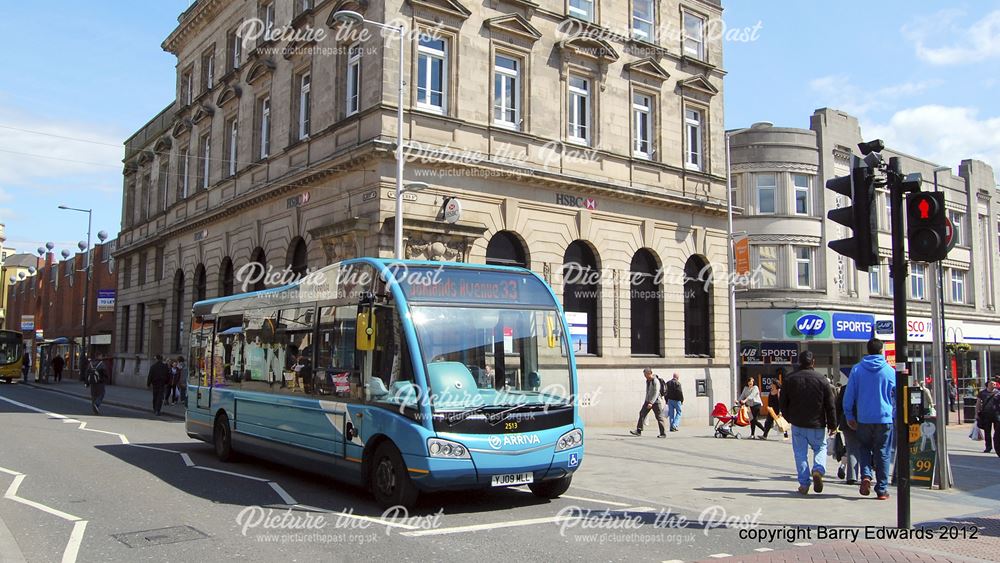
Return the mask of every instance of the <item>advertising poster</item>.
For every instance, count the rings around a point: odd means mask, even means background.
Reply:
[[[565,312],[566,319],[569,326],[570,336],[570,344],[575,354],[587,353],[588,347],[587,322],[588,313],[582,312]]]

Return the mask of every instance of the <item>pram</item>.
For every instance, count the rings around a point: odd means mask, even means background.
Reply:
[[[749,426],[749,421],[741,423],[739,419],[739,405],[734,405],[732,409],[727,408],[725,404],[720,402],[716,404],[712,412],[712,416],[717,419],[714,436],[717,438],[733,437],[739,439],[744,438],[734,428],[734,426],[743,427]]]

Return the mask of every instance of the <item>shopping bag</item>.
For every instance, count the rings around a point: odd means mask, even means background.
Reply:
[[[974,424],[969,434],[969,438],[975,441],[979,441],[983,440],[983,431],[978,426]]]
[[[750,408],[744,405],[740,407],[737,417],[736,422],[737,426],[748,426],[750,423],[751,412]]]

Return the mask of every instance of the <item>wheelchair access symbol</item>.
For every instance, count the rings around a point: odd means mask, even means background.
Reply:
[[[569,455],[569,459],[568,464],[570,467],[574,467],[578,466],[579,462],[579,458],[577,453],[572,453]]]

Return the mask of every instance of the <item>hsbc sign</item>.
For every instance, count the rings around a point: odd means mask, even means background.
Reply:
[[[556,194],[556,203],[563,206],[593,210],[597,210],[597,201],[593,198],[588,198],[571,194]]]

